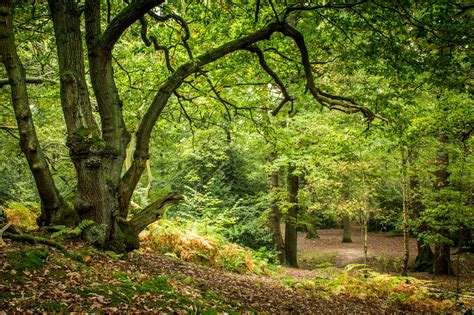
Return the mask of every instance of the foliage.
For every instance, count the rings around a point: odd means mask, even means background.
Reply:
[[[2,208],[8,220],[11,224],[24,230],[33,230],[38,228],[36,220],[40,212],[39,208],[37,204],[33,202],[19,202],[11,200],[6,201]]]
[[[242,273],[254,273],[258,274],[269,273],[273,269],[269,263],[264,259],[257,256],[250,250],[229,242],[222,236],[218,234],[213,226],[190,222],[170,221],[162,220],[148,227],[148,231],[141,233],[142,248],[148,251],[159,252],[186,261],[199,262],[209,264],[220,267],[227,270]]]
[[[427,312],[450,311],[454,305],[453,301],[449,300],[445,300],[443,296],[430,291],[431,282],[426,280],[421,280],[411,277],[394,276],[387,274],[378,273],[367,268],[362,264],[352,264],[346,266],[342,272],[338,272],[338,270],[331,266],[320,268],[321,274],[317,278],[298,281],[283,281],[288,284],[299,289],[317,293],[325,296],[330,300],[332,295],[340,295],[365,300],[376,298],[386,302],[384,307],[390,308],[395,306],[404,309],[414,309]]]
[[[82,220],[77,226],[73,228],[65,226],[52,226],[51,228],[58,230],[51,234],[51,238],[59,238],[76,237],[80,236],[83,231],[87,228],[95,224],[95,222],[91,220]]]

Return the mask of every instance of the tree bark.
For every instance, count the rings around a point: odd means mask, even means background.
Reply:
[[[296,268],[298,267],[297,254],[297,232],[298,210],[299,210],[298,203],[299,176],[294,175],[295,167],[293,164],[289,164],[288,167],[287,182],[288,200],[291,205],[287,213],[285,220],[285,248],[286,260],[287,264],[291,266]]]
[[[404,247],[403,266],[402,275],[406,276],[408,271],[409,255],[409,229],[408,222],[409,224],[408,194],[407,171],[408,165],[407,161],[408,157],[404,147],[402,145],[400,149],[401,157],[401,168],[402,190],[403,217],[403,233]]]
[[[417,240],[417,256],[415,260],[415,264],[413,270],[419,272],[432,272],[433,270],[433,265],[435,258],[435,256],[429,244],[424,244],[421,240]]]
[[[156,201],[151,204],[135,215],[129,222],[130,225],[133,231],[137,234],[142,231],[145,227],[159,219],[163,214],[166,207],[181,200],[182,196],[176,192],[171,192],[163,198]]]
[[[421,239],[417,237],[417,255],[415,259],[415,264],[413,270],[420,272],[432,272],[433,268],[434,259],[434,255],[430,245],[426,243]],[[409,203],[412,210],[412,216],[414,220],[418,219],[425,208],[420,198],[419,181],[418,177],[415,172],[410,175],[409,185],[410,189],[410,198]],[[426,224],[422,224],[422,225],[418,227],[417,233],[426,232],[427,228]],[[413,161],[417,158],[417,154],[413,151],[411,151],[411,160]]]
[[[41,226],[59,224],[74,224],[77,220],[77,216],[70,208],[60,195],[56,187],[48,165],[39,143],[34,125],[31,111],[29,105],[29,101],[26,84],[26,74],[20,59],[17,54],[12,24],[13,6],[11,1],[2,1],[0,4],[0,51],[8,76],[11,91],[12,103],[18,127],[20,139],[20,147],[26,158],[33,175],[42,205],[42,211],[37,223]]]
[[[436,160],[437,171],[435,172],[436,180],[435,187],[438,192],[449,184],[449,171],[448,173],[449,155],[444,146],[448,141],[446,136],[440,135],[439,137],[440,147],[438,148]],[[448,275],[452,273],[450,254],[450,244],[441,243],[439,244],[435,244],[435,248],[434,252],[435,258],[433,269],[433,274],[446,274]],[[449,239],[449,229],[442,229],[436,232]],[[441,215],[438,219],[440,221],[446,221],[445,215]]]
[[[275,249],[277,252],[280,264],[285,264],[286,259],[285,258],[285,246],[283,240],[280,224],[281,224],[280,218],[281,219],[279,208],[277,203],[277,199],[275,196],[272,201],[271,208],[271,227]],[[274,170],[271,174],[270,183],[271,181],[271,188],[274,192],[278,188],[279,182],[279,172]]]
[[[352,243],[351,234],[351,224],[349,215],[346,213],[344,213],[342,219],[343,232],[343,236],[342,243]]]

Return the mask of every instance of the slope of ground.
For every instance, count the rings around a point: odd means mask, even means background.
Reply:
[[[164,256],[139,253],[131,253],[127,260],[117,258],[115,254],[100,252],[81,243],[71,243],[67,245],[68,250],[75,257],[67,257],[56,249],[39,245],[29,246],[8,241],[0,250],[0,310],[6,312],[39,311],[56,312],[68,312],[73,311],[90,312],[101,311],[108,312],[157,311],[185,313],[248,312],[282,313],[373,314],[417,311],[395,306],[384,309],[384,301],[373,299],[362,300],[342,295],[335,295],[327,298],[283,284],[281,278],[234,274],[178,261]]]

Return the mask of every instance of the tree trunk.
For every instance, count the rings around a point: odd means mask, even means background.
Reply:
[[[343,236],[342,243],[352,243],[351,234],[351,224],[349,215],[346,213],[344,213],[342,219],[343,232]]]
[[[417,241],[417,255],[415,259],[415,264],[413,270],[419,272],[433,272],[434,255],[430,245],[424,242],[422,239],[418,238]],[[424,209],[424,205],[421,201],[419,187],[419,180],[417,175],[414,172],[410,177],[409,183],[410,191],[410,207],[412,210],[412,215],[414,220],[418,219],[421,215]],[[418,227],[417,234],[421,233],[426,232],[427,229],[426,224],[422,224],[422,225]],[[411,159],[413,162],[416,158],[416,154],[411,150]]]
[[[295,166],[293,164],[289,164],[288,167],[287,182],[288,200],[291,205],[286,216],[285,221],[285,248],[286,260],[287,264],[291,266],[296,268],[298,267],[297,254],[297,231],[298,209],[298,199],[299,177],[293,174],[295,170]]]
[[[448,173],[449,155],[444,146],[448,141],[446,136],[442,135],[439,137],[440,147],[438,148],[436,160],[437,171],[435,172],[436,180],[435,187],[438,192],[449,184],[449,171]],[[452,272],[450,254],[450,245],[445,243],[435,244],[435,259],[433,267],[433,274],[451,274]],[[445,228],[440,229],[436,232],[448,239],[450,238],[449,230]],[[443,214],[438,217],[439,222],[445,222],[447,218]],[[441,199],[440,202],[444,202]]]
[[[436,244],[434,254],[435,258],[433,268],[433,272],[434,274],[443,275],[448,275],[452,274],[451,262],[450,257],[450,246],[445,244]]]
[[[279,264],[285,264],[285,246],[283,240],[280,224],[281,224],[280,217],[280,213],[276,197],[274,197],[272,201],[271,208],[271,228],[273,236],[274,245],[279,259]],[[273,192],[278,188],[279,176],[277,171],[273,171],[271,175],[271,188]]]
[[[413,270],[419,272],[432,272],[433,270],[433,264],[435,259],[435,255],[433,253],[429,244],[424,244],[421,240],[417,240],[417,256],[415,260],[415,264]]]
[[[400,149],[401,157],[401,171],[402,187],[403,221],[403,235],[404,245],[403,266],[402,275],[406,276],[408,271],[409,255],[409,228],[408,224],[409,218],[408,200],[407,177],[407,167],[408,169],[407,161],[408,157],[403,146],[402,145]]]
[[[27,92],[25,71],[16,51],[12,22],[12,15],[13,7],[11,1],[3,1],[0,5],[0,51],[7,73],[11,90],[12,102],[20,136],[20,147],[27,160],[35,181],[41,201],[42,209],[38,222],[40,226],[59,224],[73,224],[77,221],[78,217],[61,197],[56,187],[48,165],[38,140],[29,105],[29,100]]]

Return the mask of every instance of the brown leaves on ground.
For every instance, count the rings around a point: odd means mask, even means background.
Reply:
[[[69,258],[55,249],[38,246],[33,248],[29,246],[7,241],[7,245],[0,253],[0,310],[11,312],[33,311],[62,312],[80,311],[85,312],[101,311],[106,312],[136,312],[200,313],[208,311],[230,313],[266,312],[276,314],[287,313],[352,314],[376,314],[397,312],[397,309],[382,309],[383,301],[373,300],[364,301],[346,296],[333,296],[328,299],[319,297],[314,293],[307,292],[286,286],[276,278],[251,275],[241,275],[203,267],[153,254],[131,253],[126,260],[117,258],[115,254],[100,252],[81,243],[71,243],[67,246],[70,252],[75,254],[75,258]],[[36,260],[34,254],[43,257],[41,261]]]

